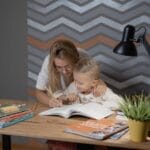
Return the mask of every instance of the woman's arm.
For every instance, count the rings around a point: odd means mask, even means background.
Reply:
[[[50,100],[46,92],[46,91],[36,89],[36,97],[39,102],[46,105],[49,105],[49,100]]]
[[[48,96],[46,91],[44,91],[36,89],[36,96],[37,100],[41,103],[49,106],[50,107],[58,107],[62,106],[62,101],[56,99],[52,97],[51,98]]]

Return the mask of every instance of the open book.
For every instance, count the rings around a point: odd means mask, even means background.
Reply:
[[[108,118],[103,118],[99,120],[95,120],[89,119],[86,121],[82,121],[77,123],[69,124],[64,131],[68,133],[74,134],[78,135],[95,139],[97,139],[101,140],[109,137],[113,135],[120,136],[120,135],[115,134],[117,133],[124,134],[121,132],[125,132],[128,130],[124,130],[128,128],[128,125],[126,121],[121,121],[114,118],[112,118],[106,117]],[[115,138],[117,137],[112,137]]]
[[[88,102],[90,103],[83,104],[79,104],[65,105],[61,107],[53,108],[47,110],[40,113],[38,114],[41,115],[57,115],[61,116],[65,118],[68,118],[75,115],[78,115],[90,118],[96,119],[100,119],[110,115],[114,113],[113,112],[107,108],[106,108],[103,106],[97,103],[93,102]]]

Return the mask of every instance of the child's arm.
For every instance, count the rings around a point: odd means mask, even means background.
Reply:
[[[79,101],[79,99],[78,95],[77,95],[74,93],[70,93],[66,95],[62,95],[57,98],[57,99],[61,100],[63,104],[71,104],[75,102]]]
[[[70,93],[66,96],[69,102],[70,103],[79,102],[80,99],[78,95],[74,93]]]
[[[93,89],[93,95],[96,97],[101,96],[106,92],[107,86],[104,82],[105,81],[99,80],[98,79],[97,83]]]
[[[79,99],[78,92],[74,83],[73,81],[65,90],[64,92],[63,90],[63,93],[58,99],[62,100],[62,103],[65,104],[71,104],[75,102],[79,102]]]

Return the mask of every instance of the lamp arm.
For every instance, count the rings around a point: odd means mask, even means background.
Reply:
[[[150,45],[146,38],[144,38],[143,44],[145,48],[149,55],[150,55]]]
[[[145,26],[142,26],[135,31],[136,32],[137,32],[142,29],[144,30],[144,33],[138,37],[136,41],[134,42],[141,43],[145,46],[144,47],[150,56],[150,45],[146,38],[146,32],[147,30]]]

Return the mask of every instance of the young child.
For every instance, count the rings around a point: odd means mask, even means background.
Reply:
[[[118,107],[118,100],[119,102],[122,98],[120,97],[116,94],[110,89],[106,86],[102,86],[103,88],[102,90],[101,88],[98,90],[103,91],[103,94],[101,96],[95,97],[93,94],[95,87],[101,83],[104,85],[104,83],[100,78],[100,72],[99,65],[93,59],[89,58],[81,58],[74,67],[73,74],[74,82],[71,83],[65,91],[58,91],[53,94],[53,97],[59,100],[63,104],[83,103],[85,103],[93,101],[101,104],[106,106],[108,108],[113,109],[117,109]],[[76,150],[78,145],[65,142],[55,142],[49,141],[49,146],[54,148],[59,147],[58,149],[63,150]],[[106,147],[101,146],[93,148],[92,146],[92,149],[98,149],[105,150],[108,148]],[[85,150],[86,149],[87,149],[86,145],[83,145]]]
[[[105,90],[101,96],[95,97],[93,94],[95,87],[102,82],[103,85],[103,82],[100,78],[100,68],[96,61],[90,58],[82,58],[84,59],[80,59],[74,68],[73,73],[74,82],[72,82],[69,86],[63,93],[63,95],[59,96],[58,99],[62,100],[63,103],[84,103],[91,102],[91,101],[99,103],[112,110],[114,110],[118,109],[118,101],[119,103],[122,99],[122,98],[113,92],[110,88],[102,86],[104,89],[100,89],[98,90],[103,90],[103,92],[105,88]]]

